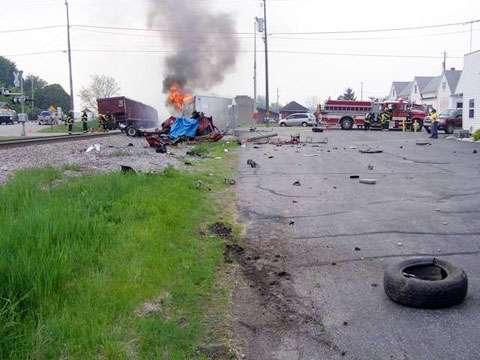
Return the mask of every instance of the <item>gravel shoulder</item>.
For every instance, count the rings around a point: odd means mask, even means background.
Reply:
[[[80,168],[82,172],[96,171],[100,172],[119,171],[122,165],[129,166],[137,171],[146,172],[160,172],[168,166],[172,165],[178,167],[184,164],[177,158],[185,155],[189,147],[185,145],[170,149],[171,154],[158,154],[148,144],[144,138],[131,138],[121,134],[116,136],[103,137],[78,141],[36,145],[9,149],[0,150],[0,184],[4,184],[15,172],[22,169],[52,167],[61,167],[67,165],[73,165]],[[93,150],[88,153],[85,151],[93,144],[100,144],[100,153]]]

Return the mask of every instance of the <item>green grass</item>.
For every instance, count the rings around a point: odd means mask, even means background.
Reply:
[[[63,180],[60,170],[50,169],[20,172],[0,190],[0,354],[0,359],[128,359],[188,359],[195,358],[195,350],[205,335],[207,305],[213,294],[217,271],[222,262],[223,241],[200,231],[213,222],[228,218],[206,188],[211,188],[213,192],[224,193],[227,187],[223,182],[223,176],[233,172],[225,156],[222,167],[219,160],[212,159],[203,165],[203,170],[211,166],[219,172],[214,176],[201,172],[181,173],[168,168],[163,175],[113,173],[104,175],[92,174]],[[224,153],[225,144],[209,145],[211,155]],[[145,303],[151,303],[155,311],[147,314],[142,309]],[[195,187],[199,179],[206,185],[201,189]]]
[[[121,150],[118,150],[114,152],[110,155],[113,157],[121,157],[129,155],[129,153],[125,151]]]
[[[55,125],[53,126],[49,125],[45,125],[45,128],[39,131],[41,133],[67,133],[68,131],[68,126],[63,124],[59,124],[61,125]],[[79,121],[75,121],[74,126],[74,131],[77,132],[83,132],[83,124]],[[99,121],[95,120],[94,121],[88,122],[88,128],[89,132],[93,125],[94,129],[98,129],[98,122]]]

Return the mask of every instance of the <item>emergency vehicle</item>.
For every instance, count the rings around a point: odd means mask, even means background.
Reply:
[[[322,114],[322,125],[330,129],[336,129],[351,130],[352,128],[363,129],[365,124],[365,120],[367,116],[371,119],[371,129],[381,128],[380,115],[387,110],[392,113],[392,118],[389,124],[389,129],[396,130],[402,130],[404,122],[406,129],[411,129],[411,124],[417,123],[417,132],[422,129],[424,120],[429,110],[424,105],[411,104],[406,101],[401,100],[397,101],[390,101],[382,103],[375,103],[363,101],[328,100],[325,104]]]

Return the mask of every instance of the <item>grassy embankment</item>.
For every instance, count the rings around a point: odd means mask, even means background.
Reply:
[[[60,124],[58,125],[45,125],[45,128],[39,131],[41,133],[67,133],[68,131],[68,126],[64,124]],[[83,124],[78,119],[74,124],[74,131],[77,132],[83,132]],[[91,128],[98,129],[98,122],[99,121],[95,120],[87,123],[89,132]]]
[[[222,179],[233,175],[236,162],[235,145],[213,144],[200,146],[200,152],[207,152],[214,157],[208,160],[187,159],[197,169],[190,172],[179,172],[168,168],[162,175],[112,173],[83,175],[75,178],[63,179],[61,170],[51,169],[19,172],[0,192],[0,359],[177,359],[208,358],[196,351],[206,341],[226,343],[228,339],[217,333],[228,328],[226,321],[229,305],[229,285],[221,285],[224,244],[222,240],[206,231],[208,225],[218,221],[230,221],[234,195]],[[213,320],[205,315],[215,308]],[[225,147],[231,148],[228,154],[223,151]]]

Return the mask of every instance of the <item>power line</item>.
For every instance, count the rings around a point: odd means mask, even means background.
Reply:
[[[277,33],[272,33],[272,35],[314,35],[337,34],[342,34],[363,33],[386,32],[405,31],[414,30],[418,30],[436,28],[458,26],[467,24],[467,22],[458,22],[456,23],[452,23],[432,25],[420,26],[411,27],[393,28],[376,29],[364,30],[351,30],[333,31],[311,32],[299,32]]]
[[[65,27],[65,25],[54,25],[50,26],[37,27],[29,28],[18,29],[6,30],[0,30],[0,33],[10,33],[21,32],[32,31],[48,29],[56,28]]]
[[[116,30],[133,31],[157,32],[178,33],[185,33],[192,34],[191,31],[182,30],[164,29],[155,29],[141,28],[119,27],[102,26],[86,25],[80,25],[71,25],[72,27],[83,28],[106,29]],[[201,34],[221,34],[242,35],[252,35],[252,32],[216,32],[202,31],[198,31],[194,33]]]

